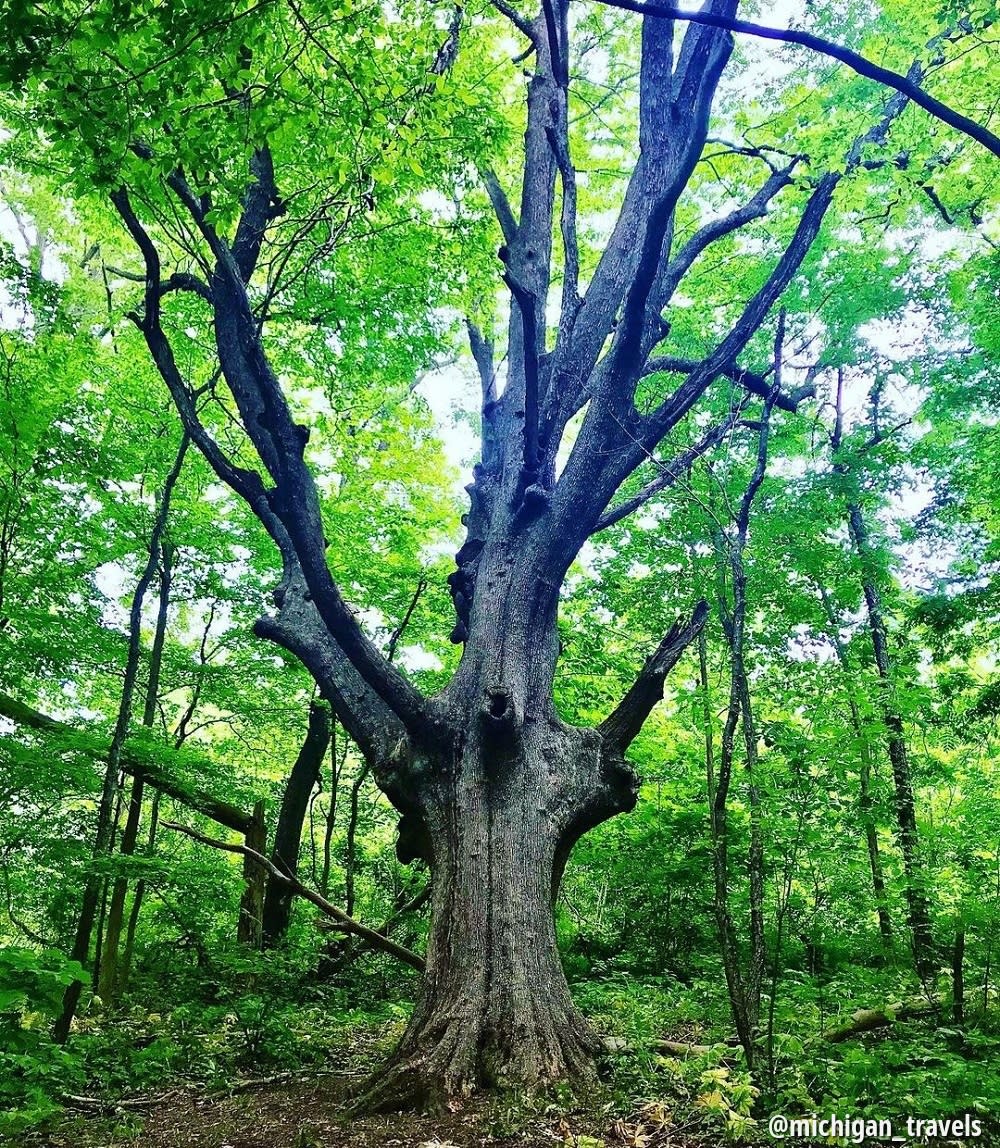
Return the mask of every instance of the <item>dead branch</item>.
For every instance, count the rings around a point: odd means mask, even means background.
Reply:
[[[174,822],[164,821],[162,827],[179,832],[213,848],[241,855],[249,859],[261,867],[274,879],[285,884],[294,892],[340,923],[346,931],[367,942],[371,947],[387,953],[421,972],[425,969],[425,961],[419,955],[387,938],[377,931],[361,924],[317,892],[285,873],[259,852],[247,846],[224,842],[207,836],[189,827]]]

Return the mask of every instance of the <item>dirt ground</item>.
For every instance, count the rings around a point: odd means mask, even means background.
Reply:
[[[352,1081],[330,1076],[303,1081],[273,1082],[244,1089],[233,1096],[206,1096],[179,1088],[150,1098],[137,1098],[113,1112],[70,1112],[49,1130],[26,1137],[16,1148],[289,1148],[504,1148],[553,1148],[556,1144],[574,1148],[596,1148],[627,1143],[609,1127],[604,1134],[593,1126],[593,1119],[542,1113],[529,1116],[471,1105],[439,1115],[392,1115],[359,1119],[349,1116],[346,1101]]]

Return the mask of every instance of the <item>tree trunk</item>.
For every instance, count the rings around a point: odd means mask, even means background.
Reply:
[[[908,923],[912,940],[915,969],[923,981],[933,974],[934,944],[928,900],[925,891],[926,872],[921,858],[911,773],[902,717],[893,700],[894,684],[881,598],[873,568],[873,553],[860,507],[856,503],[848,506],[849,530],[861,564],[862,589],[866,604],[875,663],[884,693],[882,716],[887,735],[887,748],[894,779],[894,802],[900,847],[903,858]]]
[[[432,919],[423,992],[407,1030],[386,1071],[374,1082],[361,1103],[368,1109],[435,1103],[448,1095],[465,1093],[480,1085],[542,1086],[558,1081],[578,1082],[592,1079],[600,1041],[573,1004],[557,950],[553,905],[567,854],[587,821],[603,818],[567,793],[560,781],[600,768],[599,739],[590,731],[564,729],[554,718],[523,726],[523,737],[506,743],[502,729],[500,743],[480,754],[469,745],[450,769],[442,766],[423,802],[427,844],[432,862]],[[634,798],[634,778],[626,788]]]
[[[262,920],[267,873],[249,858],[244,861],[243,873],[246,886],[240,901],[237,935],[238,942],[260,949],[262,942]],[[265,806],[263,801],[257,801],[254,806],[252,819],[245,835],[245,845],[262,855],[266,850]]]
[[[958,1025],[963,1024],[965,1019],[964,961],[966,936],[964,927],[959,927],[955,935],[952,957],[953,999],[953,1020]]]
[[[331,731],[330,750],[330,792],[324,819],[321,874],[319,880],[320,892],[325,896],[329,896],[332,861],[332,843],[336,823],[337,801],[340,777],[346,760],[348,739],[343,737],[343,749],[338,766],[338,751],[336,725],[336,715],[334,715]]]
[[[152,728],[155,721],[173,575],[174,545],[167,539],[163,539],[160,549],[160,589],[156,622],[150,656],[150,662],[142,722],[144,728]],[[108,915],[103,949],[100,963],[99,988],[106,1005],[112,1004],[122,989],[123,978],[120,974],[118,957],[123,925],[128,881],[124,875],[115,879]],[[135,775],[132,784],[128,812],[120,846],[120,854],[124,857],[134,855],[140,824],[144,794],[144,779]],[[137,886],[127,930],[127,960],[130,960],[142,897]]]
[[[146,889],[146,880],[142,877],[136,884],[131,905],[126,932],[126,938],[121,965],[120,982],[120,991],[124,994],[128,985],[132,965],[137,927]],[[158,789],[154,794],[150,815],[149,830],[147,842],[147,855],[152,857],[156,839],[161,794]]]
[[[753,503],[766,474],[771,411],[781,380],[785,314],[780,313],[774,351],[775,388],[765,402],[759,431],[755,468],[739,502],[732,538],[716,528],[715,541],[718,608],[728,651],[730,688],[727,717],[722,731],[718,777],[714,772],[706,656],[704,637],[700,636],[700,660],[706,735],[706,759],[715,884],[715,911],[733,1019],[749,1068],[754,1066],[762,990],[767,957],[764,924],[764,856],[762,811],[756,775],[758,763],[757,738],[746,661],[747,576],[744,560]],[[735,741],[738,726],[742,728],[750,826],[747,866],[749,893],[749,947],[745,962],[741,960],[729,899],[728,860],[728,799],[735,755]]]
[[[816,582],[829,625],[828,633],[833,644],[844,676],[852,727],[858,741],[860,756],[859,783],[859,807],[869,863],[873,891],[883,946],[887,950],[892,948],[893,930],[888,908],[888,898],[879,849],[877,829],[872,812],[870,785],[872,768],[872,749],[866,736],[855,694],[856,684],[853,676],[847,651],[839,632],[839,623],[834,606],[824,586]]]
[[[146,593],[155,573],[173,489],[179,477],[190,441],[186,433],[182,437],[174,463],[166,479],[154,521],[146,563],[133,594],[130,614],[128,647],[123,686],[117,721],[108,753],[96,827],[93,855],[95,859],[108,853],[113,843],[113,813],[115,800],[119,792],[119,771],[131,720],[133,695],[138,673],[141,650],[141,613]],[[71,958],[83,964],[87,961],[99,903],[101,881],[93,874],[86,882]],[[67,1040],[82,990],[82,983],[74,980],[65,991],[61,1013],[53,1027],[53,1039],[61,1044]]]
[[[124,911],[127,889],[127,878],[120,876],[114,879],[107,915],[102,948],[95,962],[98,969],[98,992],[107,1007],[115,1000],[118,977],[118,955],[124,918]],[[141,778],[133,778],[125,826],[122,835],[119,852],[122,857],[131,856],[134,852],[139,829],[144,793],[144,784]]]
[[[370,771],[370,766],[366,761],[360,768],[351,787],[349,805],[349,817],[346,836],[345,869],[345,912],[350,916],[354,914],[356,892],[355,887],[355,879],[357,867],[357,832],[360,809],[360,790]]]
[[[286,784],[276,827],[271,862],[292,877],[297,874],[302,830],[310,795],[318,780],[331,738],[331,712],[325,704],[314,702],[310,706],[307,733]],[[262,931],[264,947],[272,947],[282,939],[289,925],[293,895],[288,886],[271,879],[267,885],[263,906]]]
[[[405,1034],[386,1068],[371,1082],[358,1106],[370,1110],[431,1104],[481,1087],[514,1086],[536,1089],[561,1081],[577,1084],[592,1081],[601,1042],[573,1004],[556,945],[554,902],[570,850],[584,832],[635,804],[639,780],[622,755],[662,692],[665,675],[705,620],[703,610],[689,627],[672,630],[617,709],[595,730],[567,726],[555,715],[551,688],[558,645],[556,618],[559,579],[515,567],[508,544],[483,552],[476,571],[479,584],[518,587],[513,593],[473,599],[464,656],[458,672],[437,700],[438,741],[413,744],[407,762],[376,763],[375,779],[405,809],[396,852],[403,863],[422,858],[431,865],[431,922],[422,992]]]

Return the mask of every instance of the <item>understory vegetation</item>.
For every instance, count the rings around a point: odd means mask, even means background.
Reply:
[[[741,22],[735,0],[708,0],[699,14],[620,0],[446,3],[354,0],[38,0],[0,8],[0,373],[0,1139],[23,1148],[318,1148],[497,1144],[652,1147],[770,1143],[771,1115],[976,1121],[976,1144],[1000,1143],[1000,167],[997,3],[820,2],[781,8],[792,32]]]

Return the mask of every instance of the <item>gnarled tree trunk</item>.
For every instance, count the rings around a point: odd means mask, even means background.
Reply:
[[[553,900],[565,858],[576,834],[575,823],[587,804],[580,782],[588,775],[596,782],[602,765],[600,739],[588,731],[567,729],[552,718],[540,720],[519,745],[490,744],[493,731],[474,731],[464,747],[457,738],[456,753],[423,798],[428,840],[433,868],[432,921],[423,994],[393,1061],[367,1098],[370,1104],[396,1104],[468,1091],[477,1084],[537,1084],[590,1078],[598,1040],[571,1000],[556,945]],[[624,774],[617,800],[621,809],[634,802],[634,779]],[[487,714],[478,719],[484,727],[494,719]],[[574,778],[580,789],[564,782]]]

